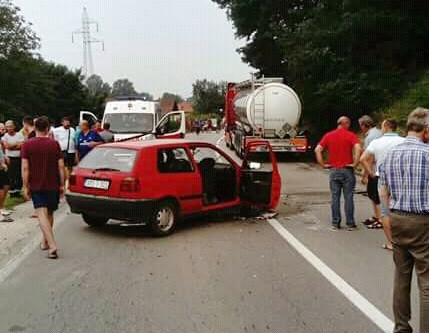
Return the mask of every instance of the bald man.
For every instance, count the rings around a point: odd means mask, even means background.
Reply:
[[[78,154],[78,159],[80,160],[84,157],[96,146],[104,142],[103,138],[95,131],[90,129],[90,125],[89,125],[88,121],[84,120],[80,122],[80,132],[78,138],[77,148]]]
[[[332,229],[337,230],[341,228],[341,210],[340,205],[342,191],[344,194],[346,222],[348,231],[356,229],[354,213],[354,193],[356,182],[354,170],[356,166],[359,162],[362,151],[359,138],[354,133],[350,131],[351,122],[348,117],[343,116],[338,119],[337,123],[338,128],[325,134],[315,150],[317,161],[323,168],[330,169],[331,212],[332,214]],[[327,149],[328,157],[328,162],[324,162],[323,153]]]

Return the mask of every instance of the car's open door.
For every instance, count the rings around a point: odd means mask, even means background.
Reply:
[[[92,113],[88,111],[82,111],[84,110],[80,111],[79,122],[83,121],[84,120],[88,121],[90,127],[91,127],[96,124],[97,118],[93,113]]]
[[[246,153],[241,171],[240,188],[240,196],[243,203],[249,205],[272,210],[276,208],[280,200],[281,188],[281,179],[275,155],[268,141],[262,140],[250,142],[247,146]],[[269,162],[260,162],[262,158],[265,160],[268,154]]]
[[[184,111],[174,111],[168,113],[163,116],[157,125],[155,129],[155,133],[156,138],[166,138],[170,139],[179,138],[184,138],[186,133],[186,117]]]

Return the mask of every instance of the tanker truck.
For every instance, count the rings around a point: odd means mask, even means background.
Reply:
[[[249,142],[264,139],[269,141],[274,152],[297,153],[306,153],[310,148],[307,137],[297,128],[301,115],[301,101],[293,89],[283,83],[283,78],[262,78],[249,80],[241,83],[228,83],[226,96],[224,126],[225,124],[225,140],[227,147],[233,150],[241,157],[245,154],[245,148]]]

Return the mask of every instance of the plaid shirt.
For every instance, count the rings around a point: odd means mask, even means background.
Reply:
[[[390,193],[390,209],[412,213],[421,214],[429,214],[429,145],[424,143],[419,138],[408,136],[403,143],[398,145],[388,152],[383,162],[380,166],[380,175],[379,184],[387,186]]]

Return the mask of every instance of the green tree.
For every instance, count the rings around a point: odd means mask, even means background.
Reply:
[[[177,94],[166,92],[164,92],[161,98],[161,100],[170,102],[175,101],[175,102],[180,103],[184,101],[184,98],[181,96]]]
[[[197,80],[193,85],[193,93],[194,109],[199,113],[206,114],[213,113],[217,113],[219,109],[224,107],[225,96],[226,90],[226,83],[224,82],[217,83],[213,81],[209,81],[206,79],[202,80]]]
[[[9,58],[11,55],[19,53],[25,53],[27,54],[39,48],[39,40],[35,33],[31,30],[31,24],[27,23],[23,17],[19,13],[19,8],[13,5],[10,0],[0,0],[0,58]]]
[[[113,84],[112,90],[112,94],[114,97],[127,96],[136,96],[137,94],[136,89],[135,91],[134,85],[130,80],[126,79],[118,79],[120,80],[116,80]]]
[[[370,113],[388,105],[405,91],[409,83],[418,79],[429,66],[429,26],[425,23],[429,13],[429,8],[424,2],[413,0],[404,2],[389,0],[372,1],[366,0],[213,0],[226,9],[229,17],[233,22],[239,37],[247,38],[247,44],[240,49],[244,60],[260,70],[260,74],[280,76],[297,91],[303,102],[303,121],[318,132],[334,126],[336,117],[344,113],[356,118],[364,113]]]
[[[106,96],[106,97],[110,95],[112,91],[112,89],[108,83],[104,82],[103,82],[102,78],[98,75],[94,74],[87,79],[86,84],[88,89],[88,93],[92,96]]]
[[[102,78],[98,75],[92,75],[86,80],[86,84],[88,91],[88,108],[96,114],[100,116],[103,112],[105,107],[106,101],[110,96],[111,98],[112,89],[108,83],[103,82]]]
[[[145,99],[143,100],[149,101],[153,101],[154,99],[153,95],[149,94],[151,93],[145,92],[141,92],[137,94],[138,97],[143,98]]]
[[[72,71],[64,66],[47,62],[34,52],[39,46],[38,39],[30,26],[19,13],[19,9],[12,5],[10,1],[0,0],[0,116],[2,120],[9,119],[20,121],[24,115],[46,115],[54,120],[58,120],[65,115],[77,115],[78,111],[89,106],[88,91],[83,84],[81,75],[79,71]]]

